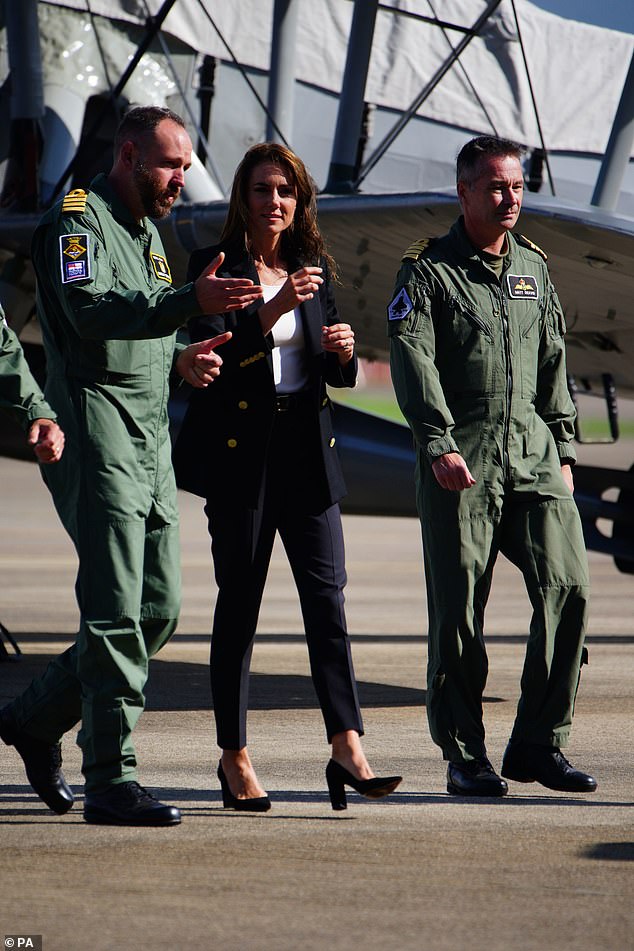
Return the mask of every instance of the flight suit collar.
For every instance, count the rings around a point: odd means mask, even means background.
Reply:
[[[102,198],[112,215],[129,227],[137,228],[143,231],[147,231],[147,219],[145,218],[138,222],[127,207],[118,196],[110,184],[107,177],[104,173],[101,173],[91,182],[90,189]]]
[[[479,265],[486,270],[488,274],[493,274],[493,271],[486,267],[478,250],[472,243],[468,237],[465,229],[463,216],[460,216],[454,223],[451,228],[449,233],[454,246],[459,254],[474,263]],[[507,232],[508,252],[505,256],[503,271],[504,274],[512,264],[514,258],[517,252],[517,244],[512,232]]]

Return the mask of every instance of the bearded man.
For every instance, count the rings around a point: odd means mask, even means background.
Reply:
[[[217,258],[196,281],[176,291],[157,229],[148,218],[166,216],[180,193],[191,161],[192,144],[182,119],[170,110],[153,106],[133,108],[123,119],[115,135],[113,169],[93,181],[88,192],[75,189],[42,217],[33,239],[32,256],[38,282],[37,308],[47,356],[47,399],[54,406],[66,436],[66,449],[56,473],[44,473],[58,512],[75,545],[80,560],[76,587],[81,624],[76,643],[50,664],[45,674],[0,712],[0,737],[23,757],[31,786],[53,811],[62,814],[72,807],[73,795],[61,771],[61,736],[82,719],[78,742],[82,750],[85,785],[84,819],[91,824],[172,825],[181,821],[178,808],[160,803],[138,783],[131,733],[143,709],[148,662],[175,631],[180,605],[180,565],[175,481],[172,470],[167,411],[169,378],[173,369],[195,386],[206,386],[215,379],[222,361],[213,350],[231,334],[185,348],[175,344],[175,331],[191,317],[245,307],[262,294],[249,280],[216,278]]]

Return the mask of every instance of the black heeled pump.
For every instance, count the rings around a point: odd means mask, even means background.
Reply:
[[[330,799],[333,810],[341,811],[347,808],[345,785],[348,785],[367,798],[378,799],[385,797],[395,790],[402,780],[402,776],[376,777],[365,780],[358,780],[347,770],[331,758],[326,767],[326,777]]]
[[[243,799],[237,798],[231,791],[222,766],[222,761],[220,761],[218,767],[217,773],[221,786],[223,802],[223,808],[232,808],[238,811],[242,811],[265,812],[271,810],[271,803],[268,796]]]

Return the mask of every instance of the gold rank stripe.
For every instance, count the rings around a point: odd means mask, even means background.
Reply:
[[[62,205],[62,213],[78,212],[82,212],[85,210],[88,194],[82,189],[75,189],[70,192],[64,197]]]
[[[515,235],[519,243],[529,248],[534,251],[538,254],[546,261],[548,260],[548,256],[546,252],[533,242],[524,235],[522,234]]]
[[[403,252],[402,260],[412,259],[413,260],[417,260],[420,256],[427,248],[431,244],[431,239],[427,238],[422,238],[410,245],[404,253]]]

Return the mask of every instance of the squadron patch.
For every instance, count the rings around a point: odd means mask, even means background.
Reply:
[[[150,252],[150,258],[155,274],[157,278],[170,284],[173,283],[169,266],[165,258],[155,253]]]
[[[539,299],[539,293],[537,279],[532,275],[519,275],[507,274],[506,277],[509,297],[513,299],[518,299],[535,300]]]
[[[397,294],[388,306],[388,320],[403,320],[410,314],[414,306],[405,287]]]
[[[61,235],[59,239],[60,245],[60,259],[62,283],[67,283],[90,278],[89,234],[73,234]]]

